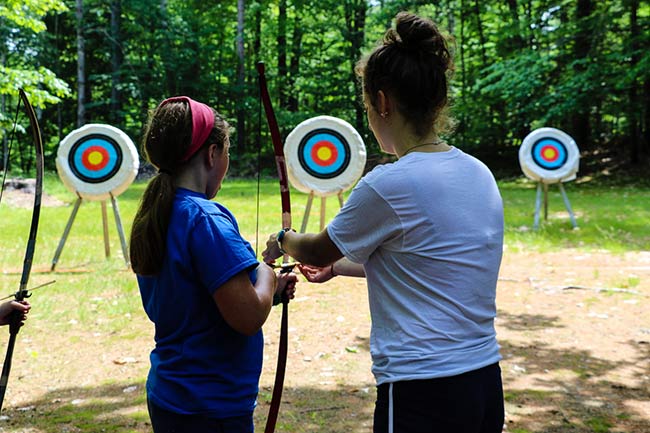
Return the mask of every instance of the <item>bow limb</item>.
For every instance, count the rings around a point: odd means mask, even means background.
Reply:
[[[27,286],[31,272],[40,215],[44,170],[43,144],[40,130],[34,109],[22,88],[19,91],[20,99],[25,107],[32,131],[33,142],[35,147],[36,159],[36,173],[35,194],[29,236],[23,263],[23,267],[19,289],[14,295],[15,300],[21,301],[30,296]],[[12,356],[16,338],[21,324],[21,318],[19,313],[14,312],[9,325],[10,337],[7,348],[7,352],[0,378],[0,409],[1,411],[11,367]]]
[[[272,140],[279,179],[282,207],[282,228],[291,228],[290,193],[284,152],[280,133],[269,95],[265,74],[264,62],[257,62],[257,69],[259,77],[260,95],[265,111]],[[264,433],[274,433],[281,400],[285,373],[288,347],[288,297],[283,293],[282,300],[282,313],[278,355],[273,393]],[[288,263],[288,256],[284,254],[283,262]]]
[[[275,155],[276,167],[278,172],[282,205],[282,228],[291,228],[291,215],[290,194],[286,164],[282,141],[277,121],[274,112],[268,90],[265,74],[265,66],[263,62],[258,62],[257,67],[262,102],[264,106],[270,132]],[[288,262],[288,257],[284,256],[284,262]]]

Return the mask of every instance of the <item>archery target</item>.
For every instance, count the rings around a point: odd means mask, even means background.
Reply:
[[[329,116],[318,116],[302,122],[288,135],[285,142],[284,151],[287,162],[288,176],[291,183],[296,189],[306,193],[313,193],[318,196],[324,197],[337,194],[350,188],[356,183],[363,173],[366,161],[366,150],[362,138],[354,128],[347,122],[341,119]]]
[[[558,129],[546,127],[532,131],[523,141],[519,151],[519,160],[523,173],[531,179],[544,183],[554,183],[567,181],[575,179],[579,166],[579,151],[575,142],[569,135]]]
[[[136,148],[131,140],[124,132],[112,126],[103,124],[88,124],[78,129],[73,131],[62,140],[58,148],[56,162],[58,174],[68,189],[85,199],[94,200],[107,200],[112,195],[116,197],[129,187],[135,178],[139,167],[139,158]]]

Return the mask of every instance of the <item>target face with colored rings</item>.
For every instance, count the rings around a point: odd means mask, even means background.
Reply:
[[[122,151],[118,144],[110,137],[103,135],[93,134],[81,138],[73,144],[68,154],[68,162],[71,169],[76,176],[85,182],[92,183],[101,183],[113,177],[119,169],[121,165],[123,157]]]
[[[326,179],[334,178],[343,173],[349,164],[350,158],[350,148],[348,142],[341,134],[334,130],[330,129],[317,129],[308,133],[302,138],[298,147],[298,155],[302,167],[311,175],[317,178]]]
[[[286,159],[289,179],[294,187],[303,192],[310,193],[323,197],[336,194],[352,187],[361,176],[365,167],[366,157],[366,152],[364,143],[357,131],[347,122],[341,119],[329,116],[319,116],[303,121],[288,136],[285,142],[284,150]]]
[[[523,141],[519,151],[519,159],[522,170],[528,178],[545,183],[556,183],[575,179],[579,166],[579,151],[575,142],[569,135],[557,129],[547,127],[538,129],[530,133]]]
[[[545,137],[540,139],[533,144],[531,149],[533,161],[542,168],[549,170],[555,170],[560,168],[565,165],[568,157],[568,153],[564,144],[556,139],[549,137]]]
[[[63,182],[71,191],[85,199],[96,200],[104,200],[112,196],[116,196],[123,192],[134,180],[139,167],[139,160],[136,148],[130,138],[122,131],[109,125],[99,124],[89,124],[72,132],[62,140],[58,150],[56,162],[59,175]]]

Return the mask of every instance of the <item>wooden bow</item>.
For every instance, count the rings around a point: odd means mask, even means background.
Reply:
[[[36,152],[36,173],[35,194],[30,231],[23,263],[23,268],[19,289],[14,295],[15,301],[21,301],[32,295],[27,288],[31,271],[34,254],[39,221],[42,193],[44,168],[43,145],[40,130],[34,109],[27,97],[23,89],[19,89],[20,102],[22,101],[27,113],[32,131],[33,140]],[[15,311],[12,315],[9,327],[10,337],[0,380],[0,410],[1,410],[8,381],[16,337],[19,331],[21,323],[21,313]],[[13,139],[13,131],[9,148]],[[4,189],[4,181],[2,186]]]
[[[259,77],[260,95],[265,111],[273,145],[275,157],[276,167],[278,172],[282,207],[282,228],[291,228],[291,217],[290,194],[283,144],[269,94],[265,74],[265,67],[263,62],[257,62],[257,69]],[[289,300],[285,293],[282,293],[282,314],[278,356],[275,379],[270,408],[264,433],[273,433],[275,428],[281,400],[285,373],[288,347],[288,306]],[[283,263],[288,263],[288,257],[285,253]]]

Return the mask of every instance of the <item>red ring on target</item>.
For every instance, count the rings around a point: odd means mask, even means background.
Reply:
[[[110,159],[109,155],[107,151],[104,147],[98,146],[91,146],[83,152],[82,157],[82,162],[85,167],[90,170],[100,170],[104,168],[108,164]]]
[[[541,150],[541,154],[543,158],[547,161],[552,162],[556,161],[559,157],[559,153],[555,147],[547,145],[548,146],[544,146]]]
[[[323,166],[328,166],[332,164],[337,160],[338,156],[338,151],[332,142],[324,140],[321,140],[314,144],[311,153],[312,161],[318,165]]]

